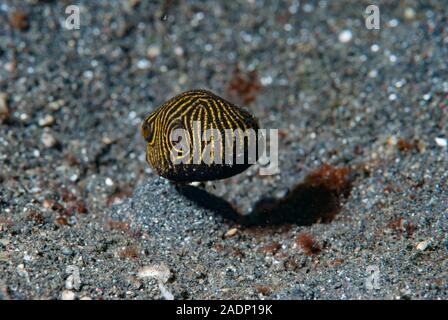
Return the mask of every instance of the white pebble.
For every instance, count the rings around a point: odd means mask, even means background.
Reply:
[[[162,283],[166,283],[169,279],[171,277],[171,273],[169,269],[166,265],[162,264],[157,265],[145,266],[140,269],[137,275],[140,278],[154,278],[158,280]]]
[[[312,4],[308,3],[306,3],[305,5],[304,3],[303,10],[303,11],[307,13],[311,13],[314,9],[314,6]]]
[[[273,80],[274,79],[270,76],[265,76],[260,79],[260,81],[263,86],[267,86],[271,84],[272,84]]]
[[[83,72],[83,76],[88,79],[92,79],[94,75],[94,74],[91,70],[87,70]]]
[[[52,148],[52,147],[56,146],[57,142],[57,141],[52,134],[48,132],[44,132],[41,137],[41,141],[44,145],[44,146],[48,148]]]
[[[284,30],[288,32],[292,30],[292,25],[290,24],[286,24],[283,26]]]
[[[61,299],[64,300],[74,300],[75,298],[75,293],[73,291],[67,290],[63,290],[65,291],[62,291],[61,295]]]
[[[213,50],[213,45],[208,43],[207,45],[206,43],[204,47],[205,51],[210,52]]]
[[[436,144],[441,147],[447,147],[448,145],[448,140],[446,138],[436,137],[435,140]]]
[[[178,56],[182,56],[184,53],[184,51],[182,47],[178,46],[176,46],[174,50],[174,53]]]
[[[174,300],[174,298],[173,294],[168,291],[163,285],[164,284],[159,283],[159,289],[161,292],[161,294],[165,300]]]
[[[391,93],[393,94],[390,94],[388,98],[389,98],[390,101],[395,101],[397,99],[397,95],[395,93]]]
[[[402,79],[400,80],[395,83],[395,87],[398,88],[404,87],[402,86],[406,83],[405,79]]]
[[[227,238],[232,237],[237,234],[238,230],[237,228],[233,228],[229,229],[225,234],[224,237]]]
[[[417,249],[418,250],[423,251],[427,249],[431,243],[432,239],[429,239],[422,241],[418,243],[416,247]]]
[[[160,47],[155,45],[152,45],[148,48],[147,53],[148,57],[151,59],[153,59],[160,55],[161,51]]]
[[[413,8],[409,7],[406,7],[404,13],[404,17],[409,20],[411,20],[415,18],[416,14],[415,10]]]
[[[388,22],[388,23],[390,27],[397,27],[399,23],[400,22],[396,19],[393,19]]]
[[[345,30],[340,33],[339,34],[338,38],[341,43],[347,43],[351,41],[353,36],[352,32],[349,30]]]
[[[381,47],[377,44],[373,44],[371,47],[371,51],[374,52],[378,52],[380,48]]]
[[[80,289],[81,283],[80,275],[78,266],[71,265],[66,267],[66,271],[69,275],[66,280],[65,283],[66,289],[71,290],[73,289],[78,290]]]
[[[53,124],[54,124],[54,117],[50,115],[45,115],[45,116],[39,119],[38,122],[39,126],[43,127],[50,126]]]
[[[374,78],[378,76],[378,71],[375,69],[373,69],[369,71],[368,75],[370,78]]]
[[[145,59],[142,59],[137,62],[137,68],[142,69],[147,69],[151,66],[151,62],[149,60]]]
[[[105,179],[105,184],[110,187],[114,185],[114,183],[112,179],[108,177]]]
[[[62,106],[64,105],[65,101],[61,99],[59,100],[50,102],[48,105],[49,108],[54,111],[58,111],[61,107]]]

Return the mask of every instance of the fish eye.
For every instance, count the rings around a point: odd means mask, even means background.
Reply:
[[[152,122],[151,123],[146,121],[142,124],[141,131],[143,136],[147,142],[151,142],[154,134],[154,126]]]

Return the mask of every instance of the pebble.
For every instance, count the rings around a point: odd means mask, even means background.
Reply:
[[[148,48],[147,53],[148,57],[151,59],[153,59],[160,55],[161,51],[160,47],[155,45],[152,45]]]
[[[180,46],[176,46],[174,50],[174,53],[178,56],[183,56],[184,52],[183,48]]]
[[[159,289],[161,292],[161,294],[165,300],[174,300],[174,298],[173,294],[168,291],[163,284],[159,283]]]
[[[10,256],[8,252],[4,252],[0,251],[0,262],[4,262],[9,261]],[[1,227],[0,230],[1,232]]]
[[[393,19],[389,21],[388,24],[389,26],[393,28],[398,26],[399,25],[399,21],[397,19]]]
[[[105,179],[105,184],[110,187],[114,185],[114,183],[112,179],[108,177]]]
[[[158,280],[162,283],[166,283],[169,279],[171,276],[171,272],[168,267],[164,264],[154,264],[156,265],[145,266],[141,268],[138,272],[137,276],[142,279],[147,278],[154,278]]]
[[[142,59],[137,62],[137,68],[142,69],[147,69],[151,66],[151,62],[149,60],[145,59]]]
[[[416,14],[415,10],[413,8],[409,7],[408,7],[406,8],[405,8],[404,12],[404,16],[407,20],[411,20],[415,18]]]
[[[391,101],[395,101],[397,99],[397,95],[394,93],[393,93],[389,95],[388,99]]]
[[[373,44],[371,47],[371,51],[374,52],[378,52],[380,50],[380,46],[377,44]]]
[[[64,100],[60,99],[60,100],[50,102],[48,105],[49,108],[54,111],[58,111],[64,104],[65,103]]]
[[[45,116],[39,119],[38,122],[39,126],[44,127],[50,126],[55,123],[53,122],[55,121],[53,116],[49,115],[45,115]]]
[[[416,247],[418,249],[416,250],[424,251],[428,248],[431,243],[432,239],[429,239],[422,241],[418,243]]]
[[[352,32],[349,30],[345,30],[340,33],[339,34],[338,38],[341,43],[347,43],[351,41],[353,36]]]
[[[378,76],[378,71],[375,69],[373,69],[369,71],[368,75],[370,78],[374,78]]]
[[[448,139],[439,137],[436,137],[435,140],[436,144],[441,147],[447,147],[448,145]]]
[[[5,117],[6,117],[9,115],[9,111],[8,100],[7,95],[4,93],[0,93],[0,118]]]
[[[46,209],[48,209],[52,207],[53,203],[53,201],[49,199],[45,199],[43,202],[43,207]]]
[[[75,293],[73,291],[67,290],[63,290],[65,291],[62,291],[61,295],[61,299],[64,300],[74,300],[75,298]]]
[[[237,233],[238,229],[236,228],[232,228],[230,229],[226,232],[224,236],[225,238],[229,238],[235,236]]]
[[[57,141],[52,134],[48,132],[44,132],[41,137],[41,141],[44,145],[45,147],[50,148],[54,147],[57,145]]]
[[[429,101],[431,98],[431,94],[428,93],[423,95],[423,99],[426,101]]]
[[[66,247],[63,247],[61,251],[63,255],[70,256],[74,253],[73,252],[70,248]]]

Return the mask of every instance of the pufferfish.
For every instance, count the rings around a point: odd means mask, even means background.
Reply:
[[[141,132],[147,143],[146,150],[146,160],[158,175],[175,182],[211,181],[228,178],[244,171],[257,161],[260,138],[258,120],[247,111],[239,107],[207,90],[190,90],[173,97],[159,107],[145,118],[141,127]]]

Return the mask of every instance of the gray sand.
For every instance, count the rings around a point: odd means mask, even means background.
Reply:
[[[8,299],[354,299],[448,299],[448,148],[442,144],[448,139],[448,13],[444,1],[381,1],[381,30],[366,30],[363,15],[368,2],[342,1],[228,1],[219,3],[194,1],[81,1],[81,30],[66,30],[62,25],[65,18],[65,1],[0,1],[0,299]],[[232,178],[207,184],[205,189],[175,186],[155,174],[145,162],[145,143],[138,130],[143,117],[173,95],[192,88],[206,88],[244,107],[257,116],[264,128],[281,128],[279,152],[280,175],[260,177],[257,165]],[[313,181],[327,169],[330,175]],[[234,73],[238,63],[241,75]]]

